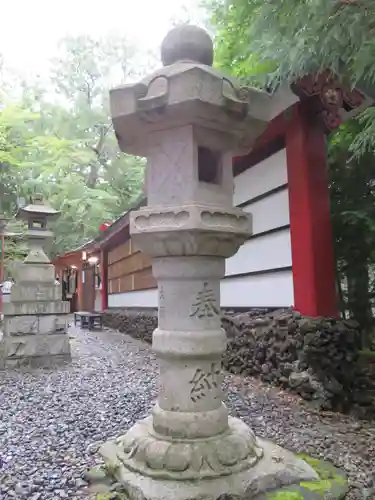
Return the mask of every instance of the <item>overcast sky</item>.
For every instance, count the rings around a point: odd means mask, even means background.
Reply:
[[[4,56],[7,65],[27,73],[37,73],[42,74],[48,71],[48,61],[56,52],[57,41],[66,35],[90,34],[96,37],[110,33],[119,33],[124,34],[136,43],[140,51],[157,50],[164,36],[176,18],[201,24],[203,17],[199,5],[199,0],[66,0],[58,2],[54,0],[4,0],[1,5],[0,24],[0,53]]]

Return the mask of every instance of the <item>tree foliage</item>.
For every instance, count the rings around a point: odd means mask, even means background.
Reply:
[[[211,20],[215,33],[217,64],[222,67],[230,69],[232,73],[257,86],[273,88],[284,82],[291,82],[302,76],[328,69],[334,73],[348,86],[357,86],[375,97],[375,3],[371,0],[267,0],[206,0],[206,5],[212,13]],[[364,112],[361,118],[363,126],[349,147],[357,156],[375,149],[375,108],[370,108]]]
[[[122,83],[134,75],[132,63],[133,49],[126,40],[120,37],[110,37],[100,40],[85,36],[67,38],[61,41],[59,55],[52,62],[50,79],[45,86],[38,82],[21,82],[16,93],[2,93],[0,101],[0,209],[11,216],[17,211],[17,202],[23,198],[28,202],[31,196],[37,192],[42,192],[46,200],[61,212],[61,216],[55,224],[55,238],[52,253],[60,253],[78,246],[96,235],[101,222],[113,220],[123,213],[138,196],[142,184],[144,161],[119,152],[109,113],[108,90],[114,84]]]
[[[345,283],[346,293],[342,294],[343,303],[341,309],[350,311],[353,316],[359,319],[366,330],[370,329],[372,322],[372,305],[374,297],[374,277],[373,272],[375,261],[375,157],[372,153],[367,152],[359,156],[353,156],[349,147],[362,130],[362,124],[356,118],[344,124],[331,135],[328,149],[332,220],[335,238],[335,247],[337,270],[340,284]]]
[[[209,7],[213,10],[213,23],[218,32],[217,42],[220,56],[235,65],[240,72],[243,65],[252,66],[253,54],[257,54],[262,62],[270,63],[266,68],[270,81],[277,83],[287,80],[292,81],[301,76],[324,69],[329,69],[352,84],[356,84],[361,81],[375,83],[375,3],[371,0],[267,0],[214,0]]]

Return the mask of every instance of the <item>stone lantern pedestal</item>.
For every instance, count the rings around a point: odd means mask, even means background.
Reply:
[[[41,197],[36,197],[34,203],[20,209],[17,217],[28,221],[28,228],[27,235],[29,247],[29,252],[23,263],[19,266],[15,275],[15,283],[11,288],[10,302],[3,305],[4,310],[2,347],[1,351],[3,360],[0,364],[4,368],[17,368],[22,366],[39,367],[46,367],[70,361],[71,357],[68,331],[67,315],[69,311],[69,303],[61,300],[61,285],[55,285],[55,269],[43,249],[44,242],[52,237],[53,233],[47,229],[48,219],[59,217],[59,212],[44,204]]]
[[[131,500],[215,500],[227,498],[253,498],[275,488],[317,478],[315,471],[304,461],[272,443],[257,438],[249,427],[239,419],[230,417],[222,399],[221,357],[226,348],[226,336],[220,324],[220,281],[225,275],[225,259],[231,257],[251,234],[251,216],[232,206],[233,187],[232,156],[241,148],[249,148],[266,126],[270,102],[269,95],[253,89],[239,88],[230,80],[211,67],[213,56],[212,42],[204,31],[192,26],[183,26],[170,32],[162,44],[163,68],[138,84],[115,89],[111,93],[111,109],[115,131],[122,151],[147,156],[147,206],[131,214],[130,228],[133,242],[153,259],[153,273],[158,283],[159,299],[158,328],[154,331],[153,346],[160,364],[160,393],[151,416],[137,423],[121,437],[102,446],[100,450],[107,467],[122,484]]]

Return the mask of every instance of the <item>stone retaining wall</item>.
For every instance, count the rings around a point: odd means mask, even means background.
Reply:
[[[227,331],[228,343],[227,350],[223,357],[223,365],[229,372],[260,377],[264,381],[298,393],[303,399],[311,401],[317,408],[346,412],[353,409],[362,417],[375,417],[375,382],[370,378],[371,367],[368,361],[372,356],[360,357],[360,333],[357,323],[349,320],[339,321],[334,319],[302,317],[299,313],[289,310],[281,310],[272,312],[254,311],[239,314],[225,313],[222,317],[222,326]],[[139,312],[120,310],[107,310],[104,315],[104,324],[146,342],[151,343],[153,330],[157,327],[157,312]]]

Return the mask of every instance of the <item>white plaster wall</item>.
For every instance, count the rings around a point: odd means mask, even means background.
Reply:
[[[226,276],[278,268],[292,265],[290,233],[289,227],[281,231],[263,235],[249,240],[242,246],[237,254],[226,261]],[[286,152],[284,148],[270,157],[235,177],[234,201],[236,205],[246,202],[266,193],[287,183],[287,169]],[[288,225],[290,221],[288,191],[284,189],[260,199],[243,208],[253,215],[253,236],[261,233]],[[256,301],[256,292],[251,291],[248,300],[252,302]],[[273,281],[272,275],[268,274],[263,276],[262,283],[266,280]]]
[[[242,173],[234,178],[234,190],[233,201],[236,206],[268,191],[287,183],[287,174],[286,151],[287,150],[283,149],[275,154]]]
[[[293,305],[293,292],[292,271],[284,271],[282,272],[243,277],[233,277],[225,279],[221,283],[221,307],[271,307],[288,306]],[[148,289],[150,290],[128,292],[109,295],[108,302],[108,306],[112,308],[128,307],[141,308],[157,308],[157,289]]]
[[[277,192],[250,205],[243,208],[244,211],[252,214],[253,218],[253,235],[272,229],[289,224],[290,220],[289,215],[289,201],[287,188],[285,190]]]
[[[294,304],[292,270],[286,270],[241,276],[235,276],[240,274],[253,273],[292,266],[290,234],[289,228],[285,228],[279,231],[268,234],[260,235],[247,241],[240,249],[236,255],[226,261],[226,279],[221,282],[221,307],[270,307],[289,306]],[[287,183],[287,172],[286,153],[284,149],[235,177],[234,182],[234,204],[238,205],[266,193]],[[245,206],[244,210],[253,214],[253,235],[276,229],[289,224],[289,209],[288,190],[284,189]],[[109,295],[109,307],[157,307],[157,294],[154,290],[137,291]]]
[[[221,284],[221,307],[278,307],[283,306],[287,307],[294,304],[292,272],[287,270],[281,272],[243,277],[233,277],[223,280]]]
[[[236,255],[226,261],[226,276],[266,270],[289,266],[292,264],[290,240],[290,229],[285,230],[248,241],[241,247]]]

